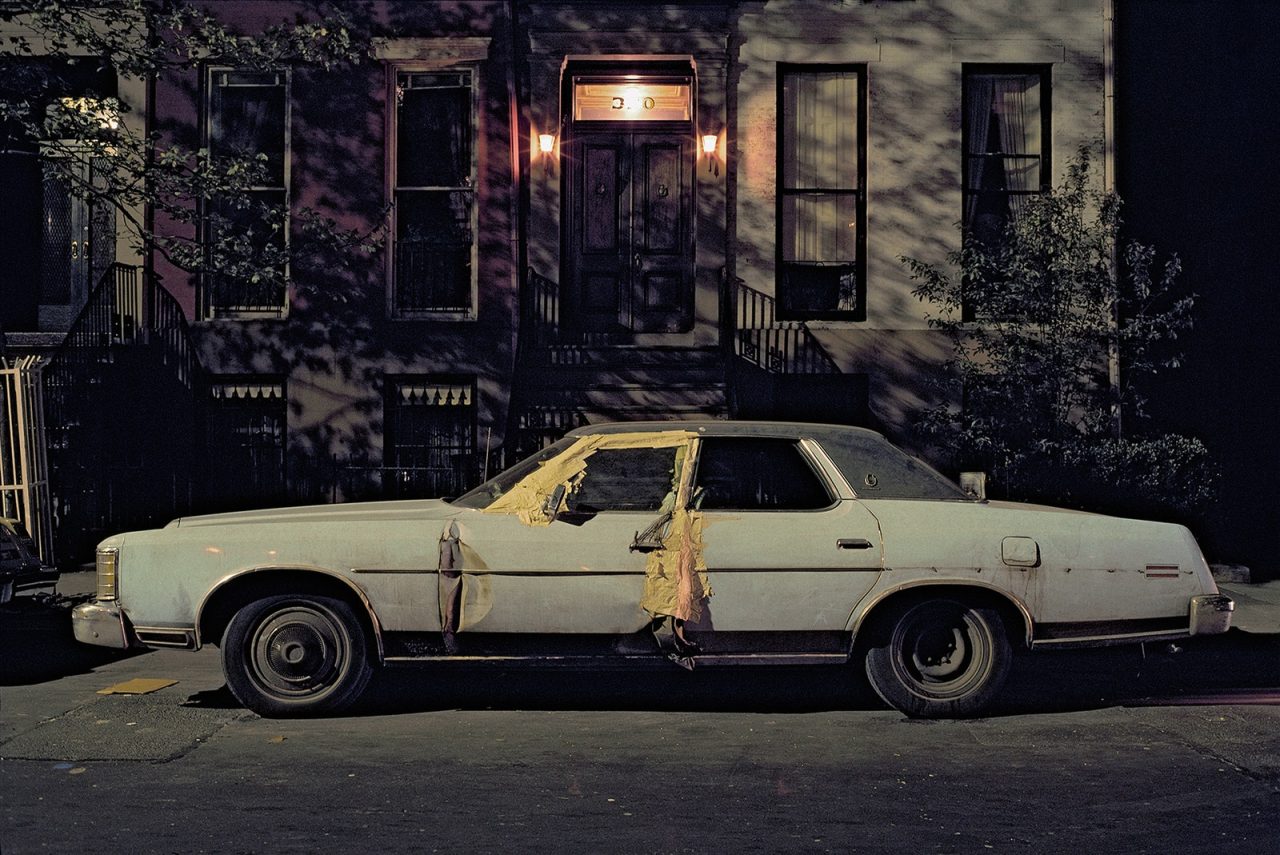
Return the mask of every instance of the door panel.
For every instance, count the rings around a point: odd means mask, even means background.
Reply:
[[[638,331],[675,332],[686,329],[691,321],[692,269],[692,150],[688,142],[679,138],[636,135],[633,150],[638,172],[636,222],[633,228],[632,328]]]
[[[625,512],[600,513],[581,524],[559,520],[543,528],[522,524],[516,516],[478,512],[459,517],[459,540],[464,545],[463,596],[460,633],[588,633],[629,634],[645,628],[651,619],[639,606],[644,592],[646,555],[629,550],[636,533],[653,521],[653,513]]]
[[[875,518],[858,502],[846,499],[827,511],[705,511],[704,556],[714,592],[701,622],[691,628],[697,632],[784,631],[844,631],[856,603],[872,588],[881,570],[880,536]]]
[[[577,157],[571,158],[571,190],[576,201],[573,206],[574,264],[567,281],[570,285],[563,316],[581,329],[596,331],[616,330],[626,325],[626,308],[622,299],[629,284],[630,235],[631,223],[629,142],[624,135],[594,135],[577,143]]]
[[[565,315],[582,329],[593,331],[621,330],[671,332],[687,329],[692,321],[693,247],[692,143],[680,136],[603,133],[581,134],[570,147],[568,186],[571,210]]]

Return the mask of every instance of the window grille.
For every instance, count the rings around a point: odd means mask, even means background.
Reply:
[[[391,381],[387,403],[384,457],[384,489],[389,495],[404,497],[436,497],[458,495],[474,485],[477,466],[475,442],[475,389],[473,379],[404,378]]]
[[[209,472],[209,497],[216,505],[230,507],[262,507],[277,503],[284,498],[286,489],[285,452],[287,417],[287,401],[283,381],[261,378],[214,379],[209,386],[210,395],[206,428]]]

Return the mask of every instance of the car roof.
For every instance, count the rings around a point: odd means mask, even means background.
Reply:
[[[605,434],[640,433],[679,430],[694,431],[702,435],[714,436],[807,437],[818,439],[835,434],[857,434],[882,440],[882,435],[869,429],[845,425],[776,421],[734,420],[677,420],[614,422],[586,425],[570,431],[567,435],[575,437]]]

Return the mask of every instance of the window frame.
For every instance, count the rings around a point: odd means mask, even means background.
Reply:
[[[480,109],[480,62],[453,62],[446,64],[430,61],[385,61],[387,106],[386,195],[390,211],[386,259],[386,315],[393,320],[426,320],[469,321],[476,320],[478,313],[479,283],[479,150],[481,142]],[[404,190],[447,193],[466,192],[471,193],[469,225],[471,231],[469,307],[464,310],[458,308],[434,309],[398,309],[397,245],[399,230],[398,194]],[[399,100],[397,96],[400,76],[408,74],[445,74],[464,73],[468,80],[471,129],[470,164],[470,186],[438,186],[403,188],[398,183],[400,132]]]
[[[961,67],[961,212],[960,223],[965,234],[969,231],[968,201],[973,192],[970,187],[971,158],[978,156],[970,152],[971,127],[968,121],[970,93],[969,81],[972,77],[1006,75],[1040,76],[1040,152],[1036,155],[1040,162],[1040,180],[1035,191],[1002,191],[1008,196],[1037,196],[1052,184],[1052,63],[963,63]],[[1008,157],[1008,153],[1002,153],[1001,157]],[[1024,157],[1029,155],[1013,155]]]
[[[577,499],[580,494],[580,486],[566,497],[566,515],[593,516],[597,514],[640,514],[650,518],[662,513],[666,510],[674,510],[679,494],[679,478],[681,466],[678,446],[642,446],[630,447],[605,445],[592,451],[584,457],[583,483],[592,476],[592,462],[602,455],[629,454],[648,452],[657,452],[670,453],[673,470],[674,480],[669,483],[669,488],[655,507],[643,508],[620,508],[616,507],[581,509],[577,508]],[[671,497],[672,505],[668,508],[664,501]],[[600,465],[597,460],[597,473]]]
[[[274,74],[283,79],[277,85],[283,88],[283,139],[281,173],[281,185],[249,187],[250,192],[282,192],[285,216],[284,225],[284,248],[287,256],[291,240],[292,210],[292,123],[293,101],[292,94],[293,78],[292,69],[288,67],[267,71],[262,71],[223,65],[207,65],[203,67],[202,83],[201,138],[202,146],[213,156],[213,138],[216,75],[237,73]],[[285,283],[280,298],[280,304],[277,308],[216,305],[214,301],[214,286],[208,273],[201,277],[198,317],[203,320],[227,319],[240,320],[286,319],[289,313],[290,304],[288,283],[291,272],[287,261],[284,273]],[[210,202],[206,200],[199,205],[200,239],[203,253],[208,251]]]
[[[775,214],[775,299],[777,316],[780,320],[865,321],[867,316],[866,296],[867,246],[867,205],[868,67],[865,63],[820,64],[778,63],[776,83]],[[854,114],[857,155],[857,188],[809,188],[802,190],[785,187],[786,136],[788,125],[785,91],[787,79],[821,73],[851,73],[855,75],[858,101]],[[803,311],[790,308],[785,301],[785,268],[788,263],[785,259],[784,207],[788,198],[806,195],[827,195],[833,193],[855,197],[854,307],[849,309]]]
[[[811,472],[815,480],[828,497],[829,503],[823,506],[808,508],[692,508],[706,514],[799,513],[825,513],[837,508],[843,500],[840,490],[825,470],[821,461],[817,460],[804,439],[788,436],[719,435],[701,437],[698,445],[694,470],[690,481],[692,493],[696,493],[700,486],[701,469],[708,443],[761,442],[789,445]]]

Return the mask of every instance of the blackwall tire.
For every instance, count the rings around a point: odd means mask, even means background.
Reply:
[[[342,600],[316,595],[281,595],[260,599],[241,608],[233,617],[224,636],[221,653],[227,684],[236,698],[248,708],[266,717],[306,716],[336,713],[346,708],[362,694],[373,674],[367,634],[352,608]]]
[[[884,623],[879,624],[865,660],[866,673],[873,688],[885,703],[911,717],[928,718],[966,717],[981,713],[999,693],[1008,676],[1013,655],[1002,619],[997,610],[946,597],[917,601],[893,612]]]

